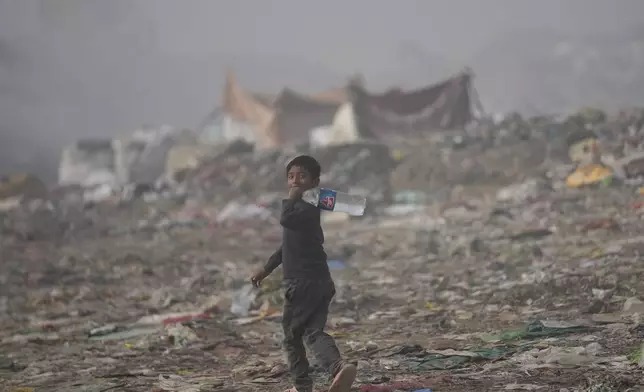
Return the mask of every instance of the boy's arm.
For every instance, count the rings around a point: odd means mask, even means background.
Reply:
[[[270,256],[265,266],[264,267],[264,272],[268,275],[272,273],[282,262],[282,247],[280,246],[276,252]]]
[[[282,215],[281,214],[280,224],[287,229],[297,230],[306,226],[315,221],[316,216],[319,214],[319,209],[312,205],[299,199],[288,199],[283,200]]]

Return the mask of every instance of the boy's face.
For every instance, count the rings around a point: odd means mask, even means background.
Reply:
[[[292,166],[287,175],[289,189],[292,188],[299,188],[302,192],[315,187],[319,184],[319,179],[313,179],[310,173],[305,169],[299,166]]]

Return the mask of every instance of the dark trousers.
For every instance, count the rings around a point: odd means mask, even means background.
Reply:
[[[340,353],[333,338],[324,331],[330,304],[335,292],[335,286],[331,279],[320,280],[298,279],[285,280],[285,296],[282,324],[284,333],[284,345],[287,355],[290,370],[296,389],[300,392],[312,392],[312,381],[308,373],[309,367],[304,344],[305,343],[313,353],[319,363],[333,376],[338,373],[342,365]]]

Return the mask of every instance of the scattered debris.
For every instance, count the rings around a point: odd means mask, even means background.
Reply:
[[[588,391],[590,383],[612,391],[644,386],[644,377],[636,370],[641,358],[643,303],[636,295],[644,291],[642,219],[632,206],[642,202],[635,158],[621,172],[624,134],[641,134],[627,129],[635,123],[606,116],[586,114],[568,121],[510,118],[486,127],[500,131],[490,137],[475,126],[467,131],[438,132],[420,140],[380,140],[287,149],[253,149],[245,142],[206,150],[189,160],[185,140],[149,145],[146,161],[155,167],[140,165],[135,174],[146,181],[98,189],[88,187],[56,189],[37,199],[25,196],[0,213],[0,353],[0,387],[4,390],[100,391],[117,390],[194,391],[279,391],[290,385],[281,347],[281,294],[279,270],[254,290],[246,279],[280,244],[278,219],[285,164],[295,153],[308,152],[319,158],[325,170],[324,184],[368,196],[370,211],[361,219],[323,213],[329,267],[337,285],[328,326],[348,360],[359,363],[357,387],[364,391],[552,390]],[[566,127],[581,123],[593,129],[593,136],[567,140]],[[312,373],[318,386],[328,385],[327,376],[312,359]],[[157,169],[166,155],[173,158],[171,179]],[[591,165],[597,165],[581,182],[566,183]],[[606,138],[606,127],[617,128],[615,137]],[[601,161],[592,155],[601,141]]]

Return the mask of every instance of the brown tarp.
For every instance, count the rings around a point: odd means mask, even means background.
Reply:
[[[342,87],[325,91],[311,96],[312,99],[318,102],[325,103],[334,103],[340,105],[349,101],[350,99],[350,92],[346,88]]]
[[[275,102],[275,116],[272,126],[276,135],[279,135],[279,140],[280,144],[298,144],[307,143],[309,139],[309,131],[315,128],[332,124],[335,115],[341,104],[332,100],[324,100],[303,95],[289,89],[284,89],[278,98]]]
[[[274,134],[275,130],[271,125],[274,117],[274,112],[273,108],[264,103],[262,103],[252,94],[246,92],[239,86],[233,73],[229,72],[226,79],[226,83],[223,96],[223,106],[224,112],[234,120],[251,124],[257,129],[257,142],[266,147],[278,147],[279,135]]]
[[[277,97],[272,97],[265,94],[249,93],[240,87],[233,73],[229,71],[223,96],[223,106],[224,112],[236,121],[252,124],[258,133],[257,140],[262,147],[275,147],[287,144],[298,144],[308,140],[308,131],[316,127],[331,124],[339,106],[348,100],[348,91],[344,88],[338,88],[319,93],[311,96],[298,93],[286,87]]]
[[[471,74],[466,71],[440,83],[418,90],[407,92],[393,90],[381,95],[372,95],[359,85],[350,86],[357,125],[361,136],[380,139],[393,136],[414,137],[434,130],[463,128],[472,118],[470,90]]]

